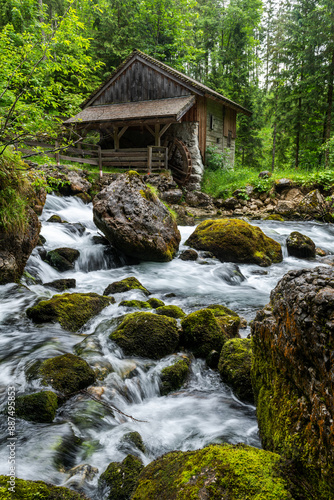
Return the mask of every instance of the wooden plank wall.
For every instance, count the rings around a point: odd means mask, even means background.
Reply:
[[[237,114],[236,111],[230,108],[225,107],[224,124],[224,136],[228,138],[228,131],[231,130],[232,132],[232,139],[236,139],[236,118]]]
[[[182,96],[192,94],[189,90],[173,81],[173,80],[139,61],[134,61],[134,63],[125,70],[119,77],[106,88],[94,102],[94,105],[100,105],[114,103],[129,102],[133,102],[145,100],[151,100]]]

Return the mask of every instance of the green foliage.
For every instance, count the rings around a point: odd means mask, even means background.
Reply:
[[[218,150],[216,146],[209,146],[206,150],[206,168],[211,171],[216,171],[220,169],[230,169],[231,165],[229,161],[229,152],[225,152],[223,153]]]

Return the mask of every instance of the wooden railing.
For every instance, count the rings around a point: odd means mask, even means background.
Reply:
[[[37,141],[25,141],[25,145],[31,148],[17,148],[23,153],[29,155],[32,151],[31,147],[36,148],[40,148],[44,151],[40,152],[56,160],[58,166],[61,160],[90,164],[99,166],[100,174],[102,177],[102,167],[115,167],[132,168],[138,170],[145,170],[149,173],[154,171],[168,168],[168,148],[159,146],[149,146],[145,148],[111,149],[102,149],[97,145],[79,142],[76,147],[70,146],[65,149],[59,146],[57,142],[53,145]]]

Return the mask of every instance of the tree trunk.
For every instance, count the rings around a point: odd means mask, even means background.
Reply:
[[[275,121],[273,135],[273,140],[272,157],[272,164],[271,171],[274,172],[275,162],[275,156],[276,144],[277,126],[276,119]]]
[[[331,122],[333,103],[333,91],[334,69],[334,49],[332,53],[332,58],[330,68],[329,77],[328,90],[327,107],[325,119],[324,134],[324,143],[330,139],[331,129]],[[329,167],[329,147],[327,147],[325,153],[325,168]]]

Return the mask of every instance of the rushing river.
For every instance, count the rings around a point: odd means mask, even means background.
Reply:
[[[59,409],[53,424],[39,424],[17,419],[16,467],[17,477],[50,482],[79,489],[80,476],[69,477],[68,470],[79,464],[89,464],[99,470],[95,477],[84,482],[82,487],[87,495],[97,500],[105,498],[96,489],[98,477],[111,461],[121,461],[130,452],[134,452],[146,464],[162,454],[172,450],[194,450],[211,443],[244,443],[260,447],[254,407],[238,400],[229,388],[221,382],[216,372],[206,368],[203,361],[197,360],[193,363],[190,379],[180,391],[166,396],[159,396],[160,371],[172,363],[176,356],[169,356],[159,361],[124,357],[121,350],[107,338],[115,319],[130,311],[117,305],[123,299],[145,299],[138,290],[115,295],[116,303],[106,308],[77,334],[69,333],[56,324],[35,325],[26,317],[25,310],[41,298],[47,299],[57,292],[42,285],[58,278],[75,278],[77,285],[73,292],[95,292],[101,294],[109,283],[134,275],[156,297],[168,304],[179,305],[187,314],[215,302],[226,305],[250,321],[258,309],[268,303],[270,291],[288,270],[316,266],[322,260],[306,261],[287,256],[285,241],[290,231],[297,230],[311,237],[317,246],[334,255],[334,230],[330,224],[293,222],[253,221],[268,235],[283,244],[284,261],[267,269],[253,265],[239,265],[240,273],[236,273],[236,266],[213,259],[203,258],[197,262],[183,261],[177,258],[168,263],[143,263],[131,265],[123,259],[106,253],[105,246],[93,240],[99,232],[93,222],[91,205],[85,205],[75,197],[61,198],[49,194],[41,219],[46,251],[61,247],[71,247],[80,250],[80,255],[74,271],[60,273],[42,261],[36,248],[27,263],[26,269],[37,281],[27,280],[25,288],[10,284],[0,287],[0,383],[1,411],[6,406],[7,386],[15,386],[17,394],[37,392],[43,386],[26,376],[35,360],[42,360],[68,352],[78,352],[75,346],[81,343],[80,353],[91,365],[113,370],[104,380],[97,382],[96,396],[143,422],[135,421],[118,413],[111,414],[105,407],[83,395],[72,397]],[[8,474],[7,418],[3,418],[0,427],[0,474]],[[142,436],[146,450],[145,454],[124,444],[122,437],[130,431],[138,431]],[[180,250],[184,249],[183,243],[195,227],[180,227],[182,238]],[[70,224],[47,223],[47,218],[56,213]],[[250,329],[240,330],[242,336],[247,336]],[[86,229],[79,227],[73,223],[80,223]],[[165,297],[174,292],[175,297]]]

